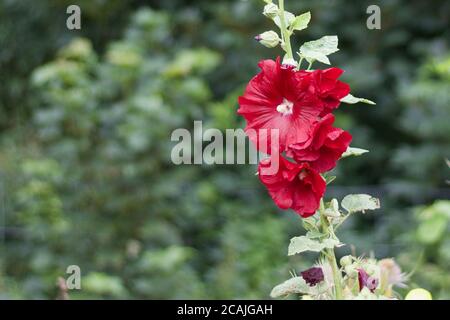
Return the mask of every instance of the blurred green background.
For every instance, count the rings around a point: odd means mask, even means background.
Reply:
[[[70,264],[81,266],[82,290],[69,291],[70,298],[268,298],[271,288],[288,277],[290,269],[305,269],[314,258],[286,258],[289,237],[302,234],[300,219],[292,212],[282,212],[273,204],[255,176],[254,165],[172,165],[170,134],[176,128],[192,128],[194,120],[204,120],[204,127],[243,128],[244,122],[236,116],[237,100],[246,82],[257,72],[257,60],[282,53],[261,47],[252,37],[272,27],[271,22],[262,16],[263,0],[210,1],[170,0],[141,1],[97,0],[0,0],[0,299],[54,299],[57,295],[56,281]],[[327,193],[340,199],[349,192],[369,193],[382,199],[382,210],[354,218],[342,229],[341,240],[357,246],[356,254],[373,254],[378,258],[395,257],[406,273],[414,271],[408,284],[427,288],[437,298],[450,298],[450,169],[444,160],[450,157],[450,77],[449,26],[450,2],[445,0],[427,1],[392,0],[388,1],[294,0],[286,2],[287,10],[297,13],[312,11],[310,27],[297,38],[296,48],[302,42],[333,34],[339,35],[341,51],[331,56],[332,64],[347,70],[342,79],[351,85],[353,94],[377,101],[377,106],[343,105],[337,112],[337,124],[354,134],[354,146],[370,149],[370,154],[341,162],[336,170],[337,178]],[[82,30],[73,31],[66,29],[66,7],[76,2],[82,9]],[[366,29],[366,8],[372,3],[381,7],[381,30]],[[339,255],[349,253],[350,245],[339,250]]]

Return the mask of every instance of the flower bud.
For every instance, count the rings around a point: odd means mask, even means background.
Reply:
[[[330,205],[333,210],[339,212],[339,204],[337,200],[338,199],[333,198],[331,201]]]
[[[426,290],[421,288],[417,288],[410,291],[408,293],[405,298],[405,300],[432,300],[432,296],[430,292]]]
[[[271,30],[272,31],[267,31],[255,37],[255,39],[263,45],[269,48],[271,48],[275,47],[279,44],[281,40],[276,32]]]
[[[295,68],[299,65],[298,64],[295,59],[285,57],[282,62],[282,67],[287,68]]]
[[[324,211],[324,214],[329,217],[336,218],[340,217],[341,215],[340,210],[339,212],[339,207],[338,203],[336,199],[332,199],[328,206],[327,207]]]
[[[358,272],[356,268],[351,264],[352,265],[349,265],[345,266],[344,270],[348,277],[352,278],[356,278],[358,276]]]
[[[270,3],[264,6],[264,8],[263,15],[271,19],[275,18],[278,15],[279,9],[277,5],[273,3]]]
[[[348,266],[352,264],[352,256],[350,255],[345,255],[347,256],[343,256],[340,260],[340,264],[343,268],[344,267]]]

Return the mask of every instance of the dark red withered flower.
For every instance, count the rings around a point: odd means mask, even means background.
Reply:
[[[302,272],[301,273],[302,278],[306,281],[306,283],[310,285],[310,286],[314,286],[324,280],[324,274],[322,268],[318,267],[313,267],[311,268],[306,270]]]

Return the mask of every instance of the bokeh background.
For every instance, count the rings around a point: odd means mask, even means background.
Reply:
[[[170,134],[176,127],[193,128],[193,120],[204,120],[204,127],[243,128],[243,121],[236,116],[237,100],[247,82],[257,71],[257,61],[281,53],[261,47],[252,37],[272,27],[271,22],[262,16],[263,1],[117,0],[0,0],[0,299],[55,299],[58,293],[56,282],[70,264],[81,266],[82,290],[69,291],[70,298],[267,298],[272,287],[289,277],[289,270],[306,268],[315,257],[286,257],[289,237],[302,234],[300,219],[292,212],[282,212],[273,204],[255,176],[254,165],[172,165]],[[300,34],[294,47],[325,35],[339,35],[341,51],[331,56],[332,64],[347,70],[342,79],[351,85],[353,94],[377,101],[377,105],[343,105],[337,112],[337,124],[354,134],[354,146],[370,149],[370,154],[340,162],[328,194],[340,199],[349,192],[368,193],[381,198],[382,210],[353,218],[341,231],[341,241],[356,245],[356,253],[395,258],[406,273],[412,272],[409,286],[429,289],[436,298],[450,298],[450,170],[445,159],[450,157],[450,104],[449,1],[394,1],[294,0],[286,2],[287,10],[297,13],[312,11],[310,27]],[[82,29],[74,32],[66,29],[66,6],[76,2],[82,9]],[[381,30],[366,29],[366,8],[372,3],[381,6]],[[350,253],[351,245],[340,249],[339,255]]]

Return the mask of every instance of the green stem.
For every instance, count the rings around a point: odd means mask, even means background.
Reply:
[[[332,268],[334,284],[335,296],[337,300],[343,300],[342,283],[342,275],[339,269],[336,258],[335,253],[333,248],[329,248],[331,249],[326,249],[326,256],[331,267]],[[324,233],[329,234],[334,234],[333,227],[329,223],[327,218],[323,213],[325,209],[324,206],[323,200],[321,198],[319,212],[320,210],[320,218],[323,230]]]
[[[284,12],[284,0],[279,0],[279,14],[281,30],[282,35],[282,39],[284,42],[284,50],[286,51],[287,55],[288,58],[293,59],[293,55],[290,40],[290,35],[288,29],[286,28],[286,24]]]
[[[300,61],[299,59],[297,70],[300,70],[301,69],[301,65],[303,61],[304,58],[302,57],[300,57]]]

